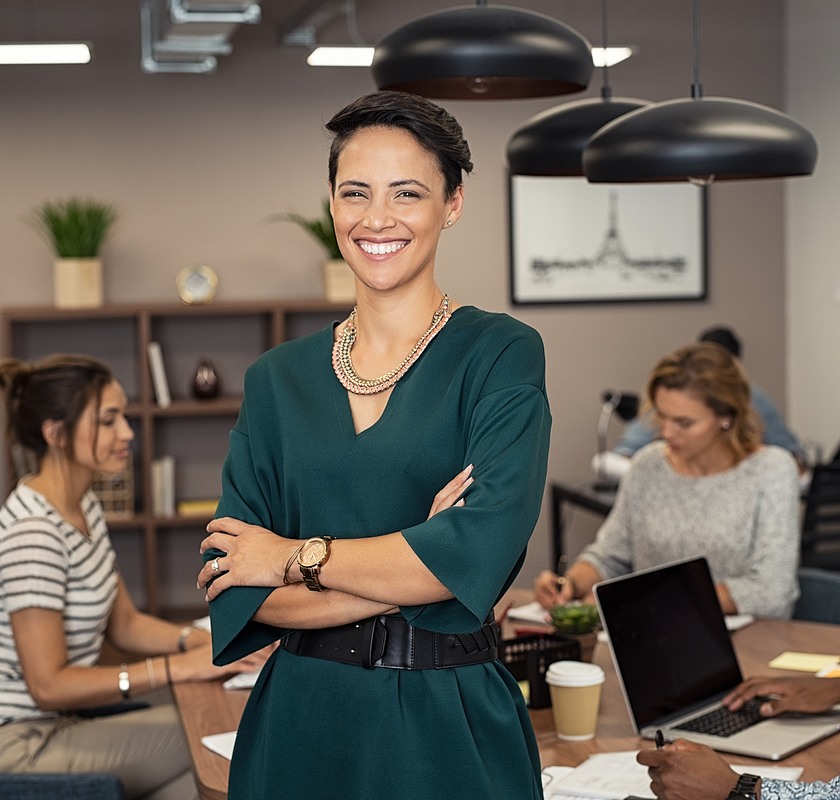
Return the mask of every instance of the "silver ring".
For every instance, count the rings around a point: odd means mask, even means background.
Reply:
[[[220,568],[219,564],[218,559],[213,559],[210,564],[211,568],[215,573],[219,573],[220,572]]]

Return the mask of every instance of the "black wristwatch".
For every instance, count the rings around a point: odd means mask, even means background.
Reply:
[[[756,789],[756,785],[760,776],[745,773],[739,776],[735,787],[730,791],[727,800],[757,800]]]

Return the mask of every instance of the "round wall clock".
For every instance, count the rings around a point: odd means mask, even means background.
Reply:
[[[176,287],[178,295],[185,304],[209,304],[214,298],[218,288],[218,276],[212,268],[201,264],[194,264],[186,267],[180,271],[176,277]]]

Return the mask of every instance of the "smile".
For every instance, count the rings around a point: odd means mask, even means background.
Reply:
[[[366,253],[372,255],[382,255],[396,252],[406,246],[406,242],[396,242],[378,243],[359,241],[359,247]]]

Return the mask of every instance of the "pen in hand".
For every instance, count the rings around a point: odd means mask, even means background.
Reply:
[[[656,750],[663,749],[665,742],[664,736],[661,729],[657,729],[655,733],[655,740]]]

